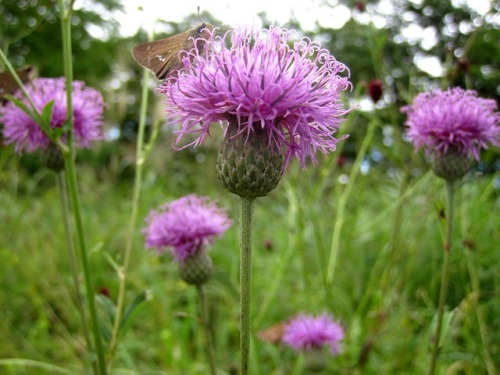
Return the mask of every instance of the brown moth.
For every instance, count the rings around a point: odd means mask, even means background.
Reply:
[[[153,72],[158,79],[162,80],[173,74],[183,66],[178,56],[179,52],[184,50],[187,51],[193,48],[193,40],[202,39],[208,39],[210,36],[210,31],[213,30],[213,26],[207,23],[203,23],[194,28],[168,38],[144,43],[136,46],[132,50],[132,54],[135,60],[142,66]],[[204,51],[204,43],[197,41],[196,47],[200,53]]]
[[[7,94],[12,94],[18,89],[18,85],[8,70],[4,72],[0,73],[0,102],[4,102],[4,96]],[[23,83],[29,82],[34,74],[34,67],[28,66],[23,68],[15,71],[20,78]]]
[[[272,326],[257,332],[257,337],[261,340],[275,345],[280,343],[282,339],[287,323],[286,320],[285,322],[280,322]]]

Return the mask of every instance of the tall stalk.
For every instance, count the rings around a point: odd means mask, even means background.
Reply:
[[[64,223],[68,246],[68,253],[74,286],[75,292],[75,302],[81,318],[84,337],[88,348],[92,347],[89,329],[87,319],[82,301],[82,295],[80,285],[78,278],[79,269],[79,265],[76,258],[74,239],[72,233],[70,219],[70,211],[65,177],[64,172],[58,172],[56,175],[61,201]],[[97,373],[96,363],[93,361],[94,372]]]
[[[61,23],[61,27],[63,46],[63,61],[65,77],[67,108],[67,118],[69,129],[67,136],[67,150],[63,150],[64,162],[68,187],[72,204],[76,228],[76,234],[81,263],[84,279],[88,307],[94,339],[94,343],[97,356],[97,362],[98,374],[102,375],[106,375],[104,348],[102,342],[97,314],[95,305],[93,284],[90,269],[83,225],[80,200],[78,190],[75,163],[75,153],[73,131],[74,123],[72,99],[72,87],[73,77],[72,56],[71,31],[72,1],[67,8],[62,0],[58,0]]]
[[[255,198],[249,198],[241,197],[240,216],[240,307],[240,350],[241,356],[240,365],[241,363],[240,371],[241,375],[248,375],[248,367],[250,347],[250,335],[251,319],[250,315],[251,311],[251,271],[252,241],[253,216],[254,204]]]
[[[362,162],[371,143],[377,123],[374,119],[368,126],[367,132],[351,171],[347,185],[339,199],[338,207],[334,225],[331,243],[330,257],[329,258],[326,275],[326,283],[327,287],[332,285],[337,262],[340,244],[340,237],[345,218],[345,211],[347,203],[351,195],[355,181],[359,172],[361,163]]]
[[[440,349],[440,342],[445,303],[448,289],[449,269],[453,225],[454,203],[454,182],[450,181],[446,181],[447,210],[446,211],[446,232],[443,244],[444,257],[443,266],[441,277],[441,283],[439,296],[437,322],[435,332],[433,338],[434,339],[430,365],[429,366],[428,375],[434,374]]]
[[[148,87],[149,73],[145,68],[143,71],[141,102],[139,124],[136,147],[136,159],[132,205],[128,230],[127,234],[125,251],[123,264],[121,268],[118,272],[118,276],[120,281],[119,288],[116,312],[114,320],[112,336],[110,343],[108,369],[111,368],[113,358],[117,347],[119,330],[124,308],[126,284],[130,261],[130,258],[133,246],[133,240],[136,227],[142,182],[143,167],[146,157],[146,153],[144,150],[144,138],[149,91]]]
[[[478,268],[475,259],[476,254],[465,245],[464,250],[471,285],[473,298],[471,298],[473,309],[476,315],[482,346],[484,360],[487,369],[488,375],[496,375],[497,371],[495,367],[495,363],[490,352],[491,345],[489,344],[488,329],[483,313],[483,309],[480,303],[481,291],[480,278],[478,272]],[[462,212],[461,216],[462,228],[462,232],[465,238],[468,238],[470,214],[469,207],[471,200],[466,198],[461,199],[462,205]],[[487,192],[484,196],[488,196]]]
[[[197,284],[196,286],[200,307],[200,314],[202,326],[205,333],[206,341],[206,345],[207,361],[208,359],[211,375],[217,375],[215,353],[213,341],[212,336],[210,330],[209,321],[208,306],[207,299],[204,287],[202,284]]]

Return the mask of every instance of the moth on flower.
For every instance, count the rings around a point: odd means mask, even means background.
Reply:
[[[284,158],[284,169],[292,158],[299,159],[301,166],[305,167],[307,157],[316,164],[316,151],[327,153],[335,150],[338,141],[346,138],[346,134],[338,139],[334,136],[349,109],[345,109],[340,99],[342,91],[351,89],[348,68],[318,44],[305,37],[294,41],[295,31],[276,27],[260,30],[242,27],[233,29],[220,36],[216,35],[216,29],[206,31],[206,44],[204,49],[192,48],[182,61],[183,65],[177,76],[168,77],[159,88],[166,97],[166,112],[171,123],[181,125],[176,144],[187,134],[197,134],[196,139],[183,147],[200,145],[208,134],[212,123],[219,123],[227,130],[228,124],[237,126],[236,134],[248,137],[251,133],[261,131],[266,133],[269,148],[276,148]]]

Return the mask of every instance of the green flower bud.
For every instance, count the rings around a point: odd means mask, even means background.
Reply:
[[[189,284],[197,285],[206,283],[211,277],[213,273],[213,267],[212,262],[210,257],[205,250],[201,250],[194,255],[187,258],[182,262],[179,263],[179,267],[180,275],[183,280]]]
[[[59,172],[64,170],[64,160],[63,155],[59,147],[55,143],[51,143],[48,147],[40,150],[41,154],[41,160],[44,165],[48,168],[55,172]]]
[[[460,153],[455,149],[449,149],[448,153],[435,153],[432,158],[432,169],[437,176],[442,178],[448,181],[452,182],[461,178],[470,170],[472,164],[471,160],[467,155]]]
[[[239,129],[237,124],[233,122],[229,126],[227,133],[224,138],[217,159],[217,174],[224,187],[231,192],[241,197],[252,198],[264,196],[275,189],[282,176],[283,172],[284,159],[281,150],[275,144],[271,144],[266,131],[261,129],[245,132],[238,134]]]

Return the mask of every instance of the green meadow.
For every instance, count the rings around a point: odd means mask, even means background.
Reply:
[[[405,116],[399,111],[419,92],[438,87],[460,86],[479,90],[479,95],[499,101],[498,1],[484,15],[454,2],[424,1],[395,1],[395,14],[379,16],[377,2],[367,2],[367,14],[387,20],[383,28],[360,20],[356,1],[340,1],[352,11],[352,17],[340,31],[319,25],[315,32],[301,32],[319,41],[350,68],[353,90],[342,97],[345,108],[357,107],[346,116],[338,135],[349,134],[334,153],[317,155],[318,163],[302,169],[296,160],[291,162],[277,188],[267,196],[256,199],[253,231],[250,375],[305,375],[303,356],[280,342],[282,325],[298,314],[330,313],[346,330],[340,355],[329,358],[323,374],[426,374],[434,340],[443,264],[446,221],[453,220],[448,287],[436,375],[492,375],[500,373],[500,181],[498,149],[489,148],[466,176],[455,184],[455,210],[452,218],[447,214],[445,183],[431,172],[428,156],[405,139]],[[150,90],[146,122],[146,143],[159,131],[142,165],[139,180],[136,154],[142,72],[129,55],[131,47],[147,38],[143,29],[131,38],[113,34],[103,41],[85,31],[85,21],[104,27],[105,21],[97,12],[78,8],[73,32],[75,77],[101,91],[107,104],[104,114],[107,138],[76,154],[76,171],[81,211],[100,332],[105,350],[111,341],[128,239],[132,240],[124,299],[124,314],[110,375],[209,375],[197,290],[183,281],[169,251],[160,255],[145,248],[143,230],[148,212],[189,193],[212,198],[225,208],[234,225],[209,250],[215,273],[205,287],[208,302],[209,330],[214,342],[218,375],[239,374],[240,259],[239,198],[222,188],[214,168],[223,134],[217,125],[203,146],[174,150],[175,134],[163,127],[162,97]],[[58,176],[43,166],[38,153],[18,155],[12,146],[0,147],[0,374],[92,374],[89,364],[97,354],[88,352],[79,308],[88,308],[80,258],[75,259],[82,299],[76,294]],[[19,25],[4,22],[2,50],[9,46],[9,59],[38,67],[38,76],[62,76],[60,36],[53,56],[44,52],[50,48],[47,35],[59,35],[57,11],[49,9],[54,18],[34,14],[36,5],[9,4],[2,8],[22,20],[32,15],[40,22],[23,37]],[[415,22],[424,27],[435,26],[439,35],[432,49],[397,37],[409,23],[404,12],[413,12]],[[436,76],[418,67],[413,57],[424,51],[442,63],[443,73]],[[194,15],[180,23],[163,22],[163,38],[189,28],[199,17]],[[366,90],[371,79],[379,77],[384,83],[382,99],[375,104]],[[199,15],[214,25],[224,24],[205,11]],[[141,181],[137,203],[134,207],[134,184]],[[121,2],[92,1],[113,8]],[[135,206],[137,219],[133,228],[129,227]],[[292,19],[286,27],[300,28],[300,23]],[[445,34],[451,24],[458,28],[453,35]],[[462,49],[463,55],[454,54],[451,46]],[[262,14],[264,26],[271,22]],[[157,86],[150,76],[150,88]]]

